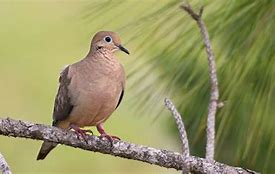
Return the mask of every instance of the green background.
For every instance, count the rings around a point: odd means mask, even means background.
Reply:
[[[165,96],[170,97],[183,115],[193,155],[204,157],[206,116],[210,90],[206,57],[199,31],[193,20],[179,8],[181,1],[173,0],[94,0],[90,1],[20,0],[12,1],[0,0],[0,116],[31,121],[37,123],[50,124],[54,98],[57,90],[59,73],[66,64],[70,64],[86,56],[90,45],[90,41],[95,32],[101,30],[110,30],[118,32],[125,47],[131,51],[130,56],[118,52],[116,56],[125,67],[128,78],[125,97],[119,108],[106,123],[106,130],[126,141],[180,152],[180,142],[174,121],[169,112],[164,109],[163,100]],[[273,164],[275,159],[275,106],[275,56],[274,51],[275,39],[274,30],[275,26],[274,0],[207,1],[193,0],[192,4],[197,11],[201,5],[205,5],[204,19],[208,29],[216,58],[221,97],[226,106],[218,110],[217,119],[216,159],[227,164],[253,169],[265,173],[272,173],[275,169]],[[35,161],[41,142],[16,138],[11,138],[0,136],[0,151],[6,158],[14,173],[179,173],[172,169],[166,169],[138,162],[62,146],[57,147],[44,161]]]

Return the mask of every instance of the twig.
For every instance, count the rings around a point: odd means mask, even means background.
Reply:
[[[188,163],[190,154],[189,145],[189,144],[186,131],[183,123],[182,118],[180,114],[177,110],[176,108],[170,99],[166,98],[165,97],[164,103],[165,101],[165,106],[170,110],[172,114],[175,119],[180,135],[180,137],[182,144],[182,150],[184,162],[184,164],[188,164],[185,166],[183,166],[183,173],[189,173],[190,169],[189,162]]]
[[[1,170],[3,174],[12,174],[12,173],[9,166],[4,157],[0,152],[0,172]]]
[[[210,100],[208,108],[207,127],[207,134],[206,155],[206,159],[210,160],[214,160],[215,139],[215,117],[217,109],[219,96],[218,83],[217,77],[216,70],[215,60],[210,41],[208,32],[204,23],[201,18],[203,13],[203,6],[200,10],[199,14],[198,14],[192,9],[190,5],[181,5],[181,8],[185,10],[197,23],[202,35],[208,58],[209,73],[211,85],[211,93]]]
[[[184,161],[182,155],[176,152],[165,150],[157,149],[141,145],[138,145],[121,141],[114,140],[112,147],[108,140],[103,140],[95,136],[90,136],[85,140],[77,138],[79,137],[72,131],[64,130],[54,127],[44,125],[40,124],[34,124],[29,122],[17,120],[9,119],[0,119],[0,135],[10,136],[17,137],[21,137],[38,140],[44,140],[78,148],[89,151],[98,152],[111,155],[140,161],[168,168],[173,168],[178,170],[182,170],[182,166]],[[193,156],[189,156],[190,168],[190,172],[202,174],[248,174],[254,173],[238,167],[229,166],[218,162],[209,162],[208,160]]]

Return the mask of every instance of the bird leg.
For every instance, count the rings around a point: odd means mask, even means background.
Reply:
[[[77,126],[73,124],[71,124],[70,127],[72,129],[77,133],[75,134],[82,136],[83,138],[88,135],[86,134],[89,133],[93,134],[94,133],[90,130],[86,130],[82,129]]]
[[[98,131],[100,134],[100,138],[106,138],[111,142],[113,142],[113,138],[114,139],[120,140],[120,138],[116,136],[110,135],[106,133],[103,127],[103,125],[101,122],[100,124],[96,126]]]

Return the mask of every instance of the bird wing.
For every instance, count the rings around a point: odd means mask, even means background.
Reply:
[[[60,121],[66,119],[69,115],[73,108],[73,105],[72,105],[70,100],[69,91],[68,87],[71,81],[71,79],[68,75],[70,66],[68,66],[61,72],[59,80],[59,86],[57,94],[55,99],[53,115],[53,125],[56,125],[58,121]]]
[[[124,94],[124,87],[121,92],[119,100],[116,106],[116,108],[119,106],[123,98]]]
[[[119,106],[123,98],[124,94],[124,90],[126,81],[124,69],[122,65],[120,65],[121,67],[121,83],[122,91],[121,89],[120,97],[115,109]]]

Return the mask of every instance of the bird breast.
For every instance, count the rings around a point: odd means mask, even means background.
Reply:
[[[71,82],[69,86],[69,90],[74,92],[70,94],[74,107],[70,115],[71,122],[81,127],[86,126],[93,126],[98,124],[106,120],[112,113],[114,111],[119,99],[122,89],[122,66],[112,68],[112,70],[107,66],[103,67],[96,64],[95,65],[83,66],[82,68],[78,67],[76,69],[72,68],[73,71],[76,71],[72,77]]]

